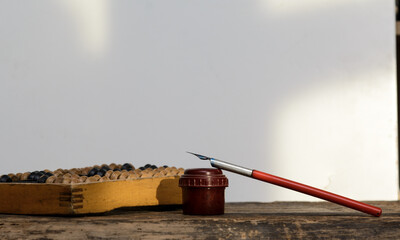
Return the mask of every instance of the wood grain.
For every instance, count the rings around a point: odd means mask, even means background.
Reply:
[[[75,217],[41,216],[7,215],[0,215],[0,239],[399,239],[400,233],[400,202],[369,202],[383,209],[383,214],[379,218],[371,216],[327,202],[276,202],[274,203],[226,203],[226,214],[218,216],[193,216],[183,215],[179,207],[168,207],[119,209],[106,214]]]
[[[28,184],[12,183],[6,184],[2,183],[0,186],[0,213],[15,213],[38,214],[44,213],[51,214],[72,214],[70,199],[71,199],[71,189],[69,185],[61,184]]]

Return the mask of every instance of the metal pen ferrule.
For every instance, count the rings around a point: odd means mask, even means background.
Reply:
[[[243,167],[236,165],[223,161],[217,159],[211,158],[210,161],[212,167],[223,169],[228,171],[232,172],[246,176],[251,177],[252,175],[253,170],[248,168]]]

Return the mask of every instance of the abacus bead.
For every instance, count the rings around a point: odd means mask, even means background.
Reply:
[[[62,183],[66,184],[70,184],[71,183],[71,179],[69,178],[64,178],[62,181]]]
[[[36,181],[39,183],[45,183],[48,177],[47,175],[43,175]]]
[[[108,170],[102,169],[101,169],[97,172],[97,176],[98,175],[101,177],[103,177],[107,171]]]
[[[0,178],[0,182],[12,182],[12,179],[7,175],[2,175]]]
[[[92,168],[88,173],[88,177],[89,177],[93,176],[97,174],[99,170],[98,168]]]
[[[81,182],[85,182],[88,177],[86,176],[82,176],[79,178]]]
[[[162,177],[165,175],[161,172],[157,172],[159,173],[156,173],[152,176],[155,177]]]
[[[46,183],[54,183],[56,179],[56,177],[55,176],[51,176],[47,178]]]
[[[128,166],[123,166],[122,165],[121,170],[125,170],[129,171],[133,169],[132,167]]]
[[[116,168],[116,164],[115,163],[111,163],[109,166],[111,170],[112,168],[112,170]]]
[[[39,179],[43,174],[41,172],[37,172],[33,175],[32,180],[36,181],[40,180]]]
[[[101,177],[98,175],[96,175],[91,178],[96,179],[97,182]]]
[[[65,173],[63,176],[63,178],[71,178],[72,174],[68,173]]]
[[[112,174],[113,172],[113,170],[108,170],[105,174],[104,176],[109,178]]]
[[[34,177],[37,173],[37,171],[33,171],[35,172],[31,172],[28,177],[27,180],[34,180]]]
[[[126,163],[122,165],[122,167],[129,168],[131,168],[132,170],[133,166],[133,165],[129,163]]]
[[[28,178],[31,173],[30,172],[26,172],[22,174],[21,179],[22,181],[27,180],[28,180]]]
[[[115,171],[111,174],[110,179],[112,180],[114,180],[118,179],[118,178],[121,173],[122,172],[116,171]]]
[[[103,165],[101,169],[106,170],[107,171],[112,169],[108,166],[106,165],[104,165],[104,167]]]

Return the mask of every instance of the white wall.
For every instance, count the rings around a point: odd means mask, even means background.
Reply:
[[[149,163],[174,165],[181,167],[207,167],[208,163],[197,160],[184,152],[193,151],[295,180],[360,200],[397,200],[398,182],[394,18],[394,1],[388,0],[301,0],[198,1],[164,0],[106,1],[102,0],[34,1],[1,0],[0,5],[0,146],[1,173],[43,169],[70,168],[104,163],[132,161],[137,167]],[[226,197],[230,201],[316,200],[304,195],[227,173],[230,183]]]

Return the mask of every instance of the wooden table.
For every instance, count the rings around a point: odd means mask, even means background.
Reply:
[[[273,203],[226,203],[226,214],[218,216],[193,216],[183,215],[179,206],[164,208],[149,208],[121,209],[105,214],[99,215],[66,217],[52,216],[0,215],[0,239],[302,239],[355,239],[400,239],[400,202],[369,202],[383,209],[383,214],[379,218],[371,216],[327,202],[275,202]]]

